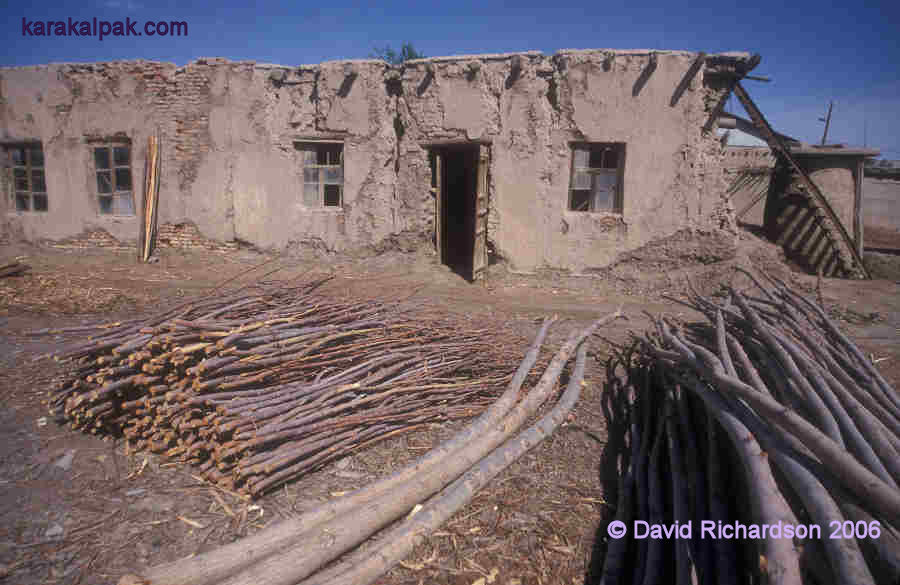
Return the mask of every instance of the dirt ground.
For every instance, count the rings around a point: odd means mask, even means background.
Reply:
[[[63,338],[28,336],[28,331],[150,313],[186,296],[207,293],[219,286],[233,287],[257,278],[289,278],[304,274],[335,274],[322,291],[332,295],[401,300],[414,311],[438,311],[461,321],[493,323],[531,337],[541,317],[555,313],[566,319],[553,329],[546,346],[554,352],[569,331],[621,306],[628,317],[605,329],[592,342],[594,356],[587,373],[587,385],[570,421],[546,441],[505,471],[380,583],[514,584],[588,584],[605,548],[604,522],[614,510],[603,495],[618,479],[600,466],[607,436],[602,400],[607,340],[621,343],[650,324],[644,311],[693,317],[687,309],[666,297],[683,293],[686,277],[707,293],[739,278],[732,266],[761,266],[789,279],[808,292],[816,291],[816,278],[793,274],[780,261],[775,250],[746,235],[737,250],[724,251],[714,246],[702,254],[673,245],[646,249],[604,273],[583,278],[551,273],[530,276],[511,275],[500,264],[491,268],[486,283],[470,284],[435,262],[432,253],[389,250],[375,256],[351,258],[282,258],[244,250],[227,254],[162,251],[158,263],[139,265],[129,253],[65,252],[40,247],[0,247],[0,262],[20,257],[33,268],[26,276],[0,279],[0,519],[0,582],[26,585],[39,583],[78,584],[115,583],[121,574],[210,549],[365,484],[416,457],[450,435],[458,425],[434,425],[428,430],[391,439],[340,461],[253,502],[198,480],[188,468],[151,455],[125,453],[124,445],[71,431],[48,420],[42,400],[51,381],[64,371],[54,361],[40,358],[62,344]],[[859,282],[824,280],[820,290],[828,306],[895,385],[900,385],[900,275],[886,268],[887,279]]]

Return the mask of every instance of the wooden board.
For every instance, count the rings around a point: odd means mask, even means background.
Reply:
[[[477,181],[475,197],[475,211],[473,256],[472,263],[472,281],[483,279],[487,266],[487,229],[489,178],[490,154],[489,146],[480,144],[478,152]]]

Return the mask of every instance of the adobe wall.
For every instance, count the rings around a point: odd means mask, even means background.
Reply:
[[[725,194],[721,144],[704,126],[728,86],[709,77],[709,66],[701,67],[677,102],[672,95],[698,55],[686,52],[610,51],[564,51],[552,56],[530,53],[426,59],[392,67],[378,60],[346,61],[291,67],[203,58],[186,66],[142,61],[0,69],[0,140],[40,139],[43,144],[50,209],[48,213],[19,213],[0,207],[0,234],[28,239],[68,240],[101,230],[123,243],[136,241],[140,216],[116,217],[99,214],[90,139],[124,135],[131,139],[136,203],[140,206],[147,137],[158,129],[163,153],[159,209],[160,224],[193,224],[203,237],[225,242],[239,240],[263,248],[290,250],[309,248],[338,251],[374,244],[401,232],[431,234],[434,212],[427,143],[445,140],[484,140],[491,144],[489,240],[514,269],[525,271],[551,266],[579,272],[611,263],[618,254],[683,229],[732,231],[733,210]],[[592,214],[567,211],[572,141],[626,142],[624,213]],[[294,142],[314,138],[340,140],[344,145],[344,203],[341,209],[308,208],[303,204],[302,164]]]
[[[866,176],[863,181],[863,204],[862,211],[864,225],[900,232],[900,180]]]
[[[296,69],[210,59],[197,61],[179,69],[170,64],[131,62],[84,65],[58,65],[0,70],[3,140],[38,139],[43,143],[50,208],[47,213],[3,213],[4,232],[20,233],[27,239],[62,239],[101,228],[120,240],[136,240],[140,216],[116,217],[99,214],[89,139],[124,135],[132,140],[132,168],[136,202],[140,205],[147,138],[158,127],[163,149],[158,219],[163,223],[193,222],[208,237],[225,241],[240,239],[266,249],[310,245],[339,250],[350,245],[376,241],[395,231],[393,185],[394,134],[388,109],[389,101],[381,81],[386,65],[378,61],[328,63]],[[345,204],[342,211],[305,208],[302,203],[302,167],[293,141],[303,138],[338,138],[345,142]],[[346,77],[357,76],[342,98],[337,96]]]
[[[854,213],[855,177],[859,159],[854,157],[846,157],[832,156],[828,157],[798,156],[797,160],[826,198],[848,233],[852,238],[854,231]]]
[[[539,54],[478,56],[467,59],[429,59],[407,63],[402,76],[403,91],[397,104],[404,130],[400,148],[408,163],[402,165],[398,179],[399,193],[419,192],[429,175],[426,144],[446,140],[482,140],[490,142],[492,154],[488,239],[514,270],[531,271],[543,267],[564,268],[577,273],[612,263],[618,254],[685,228],[709,231],[733,229],[733,210],[724,193],[723,152],[715,133],[702,131],[712,109],[726,89],[705,82],[702,68],[675,105],[671,104],[675,90],[698,55],[691,53],[658,53],[653,68],[649,51],[563,51],[551,57]],[[624,209],[621,214],[572,212],[567,209],[572,141],[626,142]],[[423,225],[411,229],[430,228],[430,215],[423,213]],[[430,211],[433,201],[422,199],[422,212]],[[511,74],[516,62],[519,74]]]

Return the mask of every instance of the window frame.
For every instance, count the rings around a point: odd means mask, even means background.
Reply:
[[[4,144],[4,165],[8,170],[8,197],[11,207],[11,211],[18,213],[49,213],[49,199],[47,187],[46,162],[42,141],[27,141],[22,142]],[[19,189],[16,174],[17,169],[24,171],[25,189]],[[35,172],[41,172],[43,187],[43,191],[35,189]],[[23,164],[17,164],[12,153],[17,150],[21,150],[23,154]],[[41,165],[37,166],[33,163],[33,150],[40,150]],[[44,198],[44,209],[35,209],[35,198]],[[26,196],[27,205],[25,209],[19,207],[20,195]]]
[[[110,139],[90,142],[91,155],[94,167],[94,191],[96,199],[98,214],[103,216],[120,217],[136,217],[137,211],[134,189],[135,185],[135,179],[133,167],[133,146],[131,140],[124,138]],[[127,168],[130,179],[130,189],[118,189],[118,182],[117,171]],[[116,198],[123,198],[126,193],[130,196],[130,213],[122,213],[120,207],[117,211]],[[108,153],[108,168],[98,168],[97,152],[101,149],[106,149]],[[128,164],[117,164],[116,157],[116,148],[127,148],[128,156]],[[106,193],[100,191],[100,173],[109,173],[109,179],[110,191]],[[109,198],[109,211],[104,211],[104,206],[101,202],[101,198]]]
[[[570,143],[571,151],[569,185],[567,193],[567,211],[575,213],[586,213],[622,215],[624,206],[624,174],[626,155],[626,143],[620,142],[582,142]],[[600,176],[615,176],[615,189],[608,208],[600,209],[594,209],[595,201],[593,196],[596,178]],[[601,166],[597,167],[589,166],[576,166],[576,153],[580,150],[588,152],[588,165],[595,151],[615,150],[616,156],[616,167],[605,167],[601,153]],[[576,175],[578,171],[584,172],[591,176],[591,189],[575,189]],[[574,208],[576,191],[586,191],[588,195],[587,203],[589,207],[585,209],[578,209]]]
[[[344,142],[333,140],[307,140],[294,140],[294,149],[301,154],[302,167],[301,171],[303,188],[302,199],[305,206],[313,209],[334,210],[343,210],[344,200]],[[329,194],[328,186],[337,186],[337,204],[329,204],[328,199],[334,194]],[[329,181],[328,171],[339,171],[340,182]],[[308,195],[308,186],[317,185],[315,202]],[[316,181],[308,181],[308,170],[316,170]],[[315,165],[309,159],[307,152],[315,152]],[[337,164],[331,157],[337,153]]]

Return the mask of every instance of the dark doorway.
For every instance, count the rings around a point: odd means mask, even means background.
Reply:
[[[481,267],[477,257],[478,221],[479,167],[483,146],[478,144],[446,145],[432,149],[432,184],[436,195],[435,244],[442,262],[467,280],[473,280],[479,276]]]

